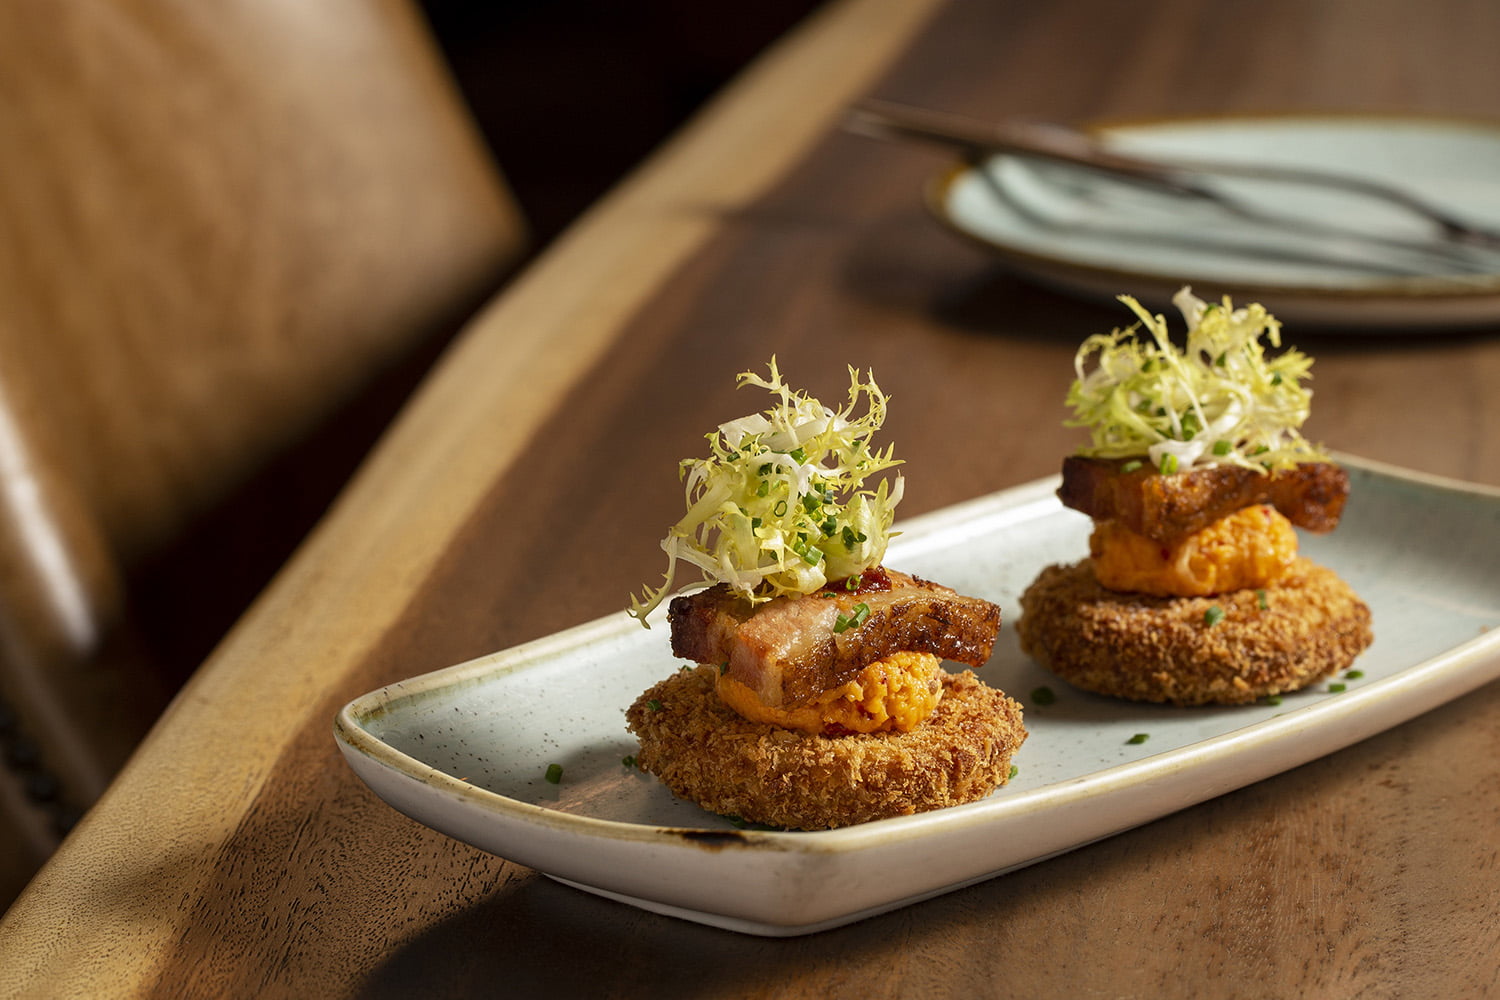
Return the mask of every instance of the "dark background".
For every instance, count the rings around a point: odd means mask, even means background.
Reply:
[[[422,4],[458,84],[526,216],[539,249],[635,165],[758,54],[818,6],[818,0],[767,0],[730,4],[672,0],[425,0]]]

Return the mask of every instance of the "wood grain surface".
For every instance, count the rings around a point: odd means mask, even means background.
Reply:
[[[329,729],[338,706],[369,689],[614,612],[662,567],[656,541],[680,509],[676,459],[698,453],[705,429],[750,409],[732,377],[776,355],[784,373],[816,393],[842,393],[846,363],[872,368],[892,398],[887,432],[907,460],[904,517],[1052,473],[1078,438],[1060,424],[1073,351],[1081,337],[1121,323],[1121,312],[1024,285],[926,217],[919,193],[942,157],[841,134],[837,111],[868,95],[981,115],[1035,114],[1073,120],[1194,112],[1319,109],[1431,112],[1500,118],[1500,66],[1487,53],[1500,13],[1483,4],[1154,1],[1133,4],[856,0],[832,5],[768,57],[496,300],[452,350],[309,543],[173,705],[131,764],[0,924],[0,992],[45,995],[946,997],[1475,996],[1499,989],[1500,686],[1491,686],[1349,749],[1057,859],[850,927],[781,942],[741,936],[660,917],[580,893],[436,834],[383,806],[340,762]],[[1500,343],[1493,330],[1372,336],[1286,331],[1317,359],[1311,436],[1346,451],[1438,474],[1500,485]]]

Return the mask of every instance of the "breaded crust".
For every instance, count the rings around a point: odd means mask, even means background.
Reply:
[[[1084,690],[1127,699],[1184,705],[1248,703],[1261,697],[1296,690],[1348,666],[1373,641],[1369,609],[1335,573],[1300,557],[1280,580],[1265,589],[1265,609],[1258,590],[1240,590],[1207,597],[1164,598],[1106,590],[1095,578],[1089,561],[1046,568],[1021,597],[1022,616],[1016,627],[1022,649],[1067,682]],[[1221,620],[1210,626],[1205,617],[1213,606],[1225,612]]]
[[[714,692],[714,666],[676,673],[643,693],[627,711],[628,728],[640,738],[637,766],[656,775],[674,794],[719,814],[776,827],[811,830],[833,828],[956,805],[980,799],[1008,781],[1011,757],[1026,737],[1019,704],[982,683],[969,671],[941,675],[945,694],[934,715],[910,733],[853,734],[835,737],[806,735],[747,720],[728,708]]]

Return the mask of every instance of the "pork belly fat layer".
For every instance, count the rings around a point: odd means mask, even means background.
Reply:
[[[754,690],[764,704],[775,708],[796,706],[848,681],[869,664],[898,651],[927,653],[978,667],[988,660],[1000,625],[1000,608],[987,601],[958,594],[949,588],[894,571],[867,574],[861,588],[852,592],[839,589],[795,598],[780,598],[755,606],[723,584],[672,600],[669,609],[673,653],[685,659],[720,666],[728,675]],[[849,619],[861,603],[869,610],[860,623],[835,632],[840,616]]]
[[[1335,463],[1307,462],[1290,469],[1266,473],[1231,465],[1214,466],[1163,476],[1148,461],[1128,473],[1120,470],[1127,460],[1109,460],[1072,456],[1065,459],[1059,497],[1065,505],[1098,520],[1116,520],[1131,531],[1170,545],[1230,514],[1254,504],[1270,504],[1297,526],[1320,534],[1336,528],[1349,492],[1348,474]]]

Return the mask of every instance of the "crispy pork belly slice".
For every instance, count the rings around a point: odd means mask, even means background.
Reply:
[[[978,667],[988,660],[1000,622],[1000,609],[990,602],[961,595],[946,587],[901,573],[878,568],[866,572],[857,591],[838,588],[797,598],[782,597],[755,606],[723,584],[672,600],[668,611],[675,656],[715,666],[754,691],[765,705],[775,708],[798,705],[847,682],[869,664],[897,651],[927,653]],[[857,621],[836,632],[840,618]],[[869,610],[861,619],[856,609],[862,604]]]
[[[1109,460],[1071,456],[1064,460],[1062,485],[1057,493],[1064,504],[1099,521],[1111,520],[1156,541],[1172,544],[1230,514],[1254,504],[1270,504],[1295,525],[1320,534],[1333,530],[1339,521],[1349,490],[1347,473],[1336,464],[1324,462],[1302,463],[1291,469],[1265,473],[1230,465],[1214,466],[1163,476],[1148,461],[1128,473],[1120,470],[1127,460]]]

